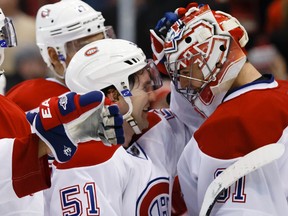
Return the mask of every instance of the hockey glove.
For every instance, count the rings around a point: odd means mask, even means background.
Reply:
[[[151,47],[153,54],[153,59],[157,67],[160,72],[167,75],[167,71],[165,65],[165,61],[166,61],[164,53],[164,42],[168,31],[173,24],[175,22],[179,19],[176,13],[172,12],[166,12],[163,18],[160,19],[154,29],[150,29],[150,33]]]
[[[110,105],[108,100],[105,98],[103,93],[99,91],[93,91],[82,95],[71,92],[65,95],[58,97],[53,97],[43,102],[39,107],[39,113],[27,113],[26,116],[36,134],[48,145],[54,156],[57,161],[62,163],[68,161],[74,154],[76,152],[78,143],[85,142],[91,140],[100,140],[101,137],[105,144],[124,144],[124,134],[122,126],[123,122],[123,118],[121,114],[119,114],[119,109],[117,105]]]
[[[168,75],[168,73],[166,69],[165,64],[166,59],[164,53],[164,44],[166,36],[171,26],[179,19],[184,16],[186,12],[190,10],[192,8],[197,8],[198,4],[194,2],[188,4],[186,8],[181,7],[176,9],[174,12],[166,12],[162,18],[157,22],[156,27],[152,30],[151,28],[150,33],[151,47],[153,54],[153,59],[159,71],[164,74]]]

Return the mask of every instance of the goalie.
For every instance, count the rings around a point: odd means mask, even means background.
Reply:
[[[165,41],[161,42],[161,34],[154,34],[154,56],[161,66],[165,61],[167,71],[174,85],[174,90],[188,100],[193,108],[197,110],[206,120],[195,133],[185,148],[178,163],[178,173],[181,187],[188,210],[189,215],[198,215],[203,201],[206,190],[215,177],[220,174],[223,170],[245,155],[257,149],[272,143],[280,142],[287,145],[288,106],[287,81],[277,80],[270,74],[261,75],[247,59],[245,49],[248,39],[246,31],[235,17],[220,11],[212,11],[208,5],[198,6],[195,2],[181,12],[182,16],[171,26],[170,22],[162,22],[159,31],[171,27],[165,37]],[[288,209],[287,199],[288,190],[287,186],[288,176],[286,171],[287,152],[280,159],[249,174],[240,179],[219,197],[212,211],[212,215],[263,215],[268,216],[287,215]],[[176,101],[171,98],[171,106]]]

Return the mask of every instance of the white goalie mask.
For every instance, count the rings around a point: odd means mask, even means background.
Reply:
[[[153,62],[154,61],[148,61],[143,51],[135,44],[129,41],[120,39],[103,39],[90,43],[78,51],[73,57],[67,69],[65,77],[66,83],[70,90],[80,93],[84,93],[95,90],[102,90],[110,86],[114,86],[129,106],[129,110],[123,117],[132,127],[137,134],[141,132],[138,127],[132,116],[133,107],[131,101],[132,91],[131,93],[133,82],[132,84],[129,78],[133,77],[133,75],[142,70],[147,71],[151,82],[151,90],[155,90],[162,86],[162,81],[159,72]]]
[[[248,41],[248,36],[246,31],[237,19],[221,11],[212,11],[207,4],[199,8],[195,7],[190,8],[183,17],[173,24],[167,35],[164,46],[164,50],[167,61],[167,69],[177,91],[183,95],[204,117],[210,116],[221,102],[223,98],[231,86],[246,61],[246,56],[243,49]]]
[[[54,48],[57,53],[58,58],[63,65],[64,69],[66,68],[66,64],[67,52],[69,52],[66,47],[68,42],[74,42],[73,47],[75,52],[88,43],[80,44],[76,40],[101,33],[104,33],[104,38],[109,37],[115,37],[114,32],[112,27],[105,27],[104,22],[105,20],[100,12],[96,11],[86,3],[80,0],[62,0],[53,4],[48,4],[43,6],[38,10],[36,18],[36,40],[42,56],[48,67],[54,72],[54,69],[51,64],[51,63],[47,48],[50,47]]]

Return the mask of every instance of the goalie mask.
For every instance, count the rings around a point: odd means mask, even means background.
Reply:
[[[71,57],[81,48],[91,41],[84,42],[86,37],[87,37],[103,33],[104,38],[109,37],[115,37],[112,27],[105,27],[104,22],[105,20],[100,12],[96,11],[86,3],[80,0],[62,0],[62,1],[52,4],[45,5],[38,10],[36,18],[36,40],[42,56],[48,67],[55,72],[48,53],[48,47],[54,48],[57,53],[59,61],[61,62],[65,71],[66,67],[66,63],[67,55],[72,51]],[[59,77],[63,79],[64,78],[55,73]],[[80,39],[84,39],[81,42]]]
[[[129,110],[123,117],[131,126],[138,135],[142,131],[138,128],[137,123],[132,116],[133,106],[130,97],[132,96],[133,80],[134,76],[133,75],[139,72],[147,73],[148,79],[148,87],[143,91],[148,92],[157,89],[162,86],[162,81],[156,67],[152,61],[147,61],[145,54],[143,52],[138,46],[131,42],[120,39],[105,39],[90,43],[77,52],[70,62],[65,76],[66,84],[70,90],[80,93],[85,93],[94,90],[102,90],[107,87],[114,86],[129,106]]]
[[[223,98],[229,89],[246,61],[246,56],[243,49],[248,41],[247,32],[235,18],[221,11],[212,11],[207,4],[201,7],[193,7],[188,10],[184,16],[172,25],[167,35],[164,46],[164,50],[167,60],[167,69],[177,91],[192,103],[196,110],[206,117],[210,116],[217,106],[221,103]]]

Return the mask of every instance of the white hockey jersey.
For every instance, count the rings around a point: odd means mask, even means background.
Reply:
[[[43,215],[43,199],[40,193],[32,194],[42,189],[44,189],[50,186],[50,182],[45,179],[50,177],[48,168],[47,157],[44,157],[38,160],[38,137],[30,134],[30,126],[23,111],[19,109],[19,107],[4,97],[0,95],[0,112],[1,120],[0,122],[2,130],[0,130],[0,155],[1,163],[0,186],[0,215],[13,215],[18,216]]]
[[[12,101],[20,107],[24,112],[30,111],[34,109],[38,109],[39,104],[45,100],[49,98],[54,96],[58,96],[69,91],[69,89],[59,82],[53,78],[49,79],[38,78],[24,81],[16,85],[12,88],[6,93],[6,97]],[[21,199],[15,200],[13,202],[5,203],[4,205],[0,205],[0,215],[7,215],[11,210],[15,211],[15,215],[21,215],[25,216],[23,212],[27,212],[26,216],[33,215],[38,215],[36,216],[44,215],[44,202],[42,192],[37,192],[39,193],[33,195],[29,195]],[[33,182],[27,182],[27,184],[33,184]],[[50,184],[50,178],[48,181]]]
[[[240,88],[229,94],[212,115],[205,121],[185,148],[178,164],[178,173],[181,186],[190,216],[198,215],[201,207],[206,190],[209,185],[214,179],[218,175],[227,167],[248,153],[258,148],[278,141],[286,145],[286,151],[282,157],[275,162],[253,172],[240,179],[219,197],[210,215],[222,216],[227,215],[240,216],[244,215],[251,216],[286,216],[288,213],[288,181],[287,162],[288,155],[287,151],[288,137],[287,133],[288,119],[288,84],[284,81],[274,81],[273,76],[268,79],[251,83]]]
[[[173,180],[176,173],[176,168],[177,162],[191,133],[188,129],[170,110],[162,109],[148,113],[149,123],[149,128],[140,135],[133,137],[132,145],[126,151],[121,147],[107,147],[100,143],[95,142],[91,143],[80,144],[76,153],[70,161],[64,164],[60,164],[54,163],[52,182],[52,187],[45,192],[45,196],[51,197],[46,199],[45,208],[46,215],[62,215],[66,213],[78,215],[78,214],[89,215],[98,212],[102,216],[108,216],[115,215],[119,216],[140,215],[170,215],[171,206],[170,203]]]

